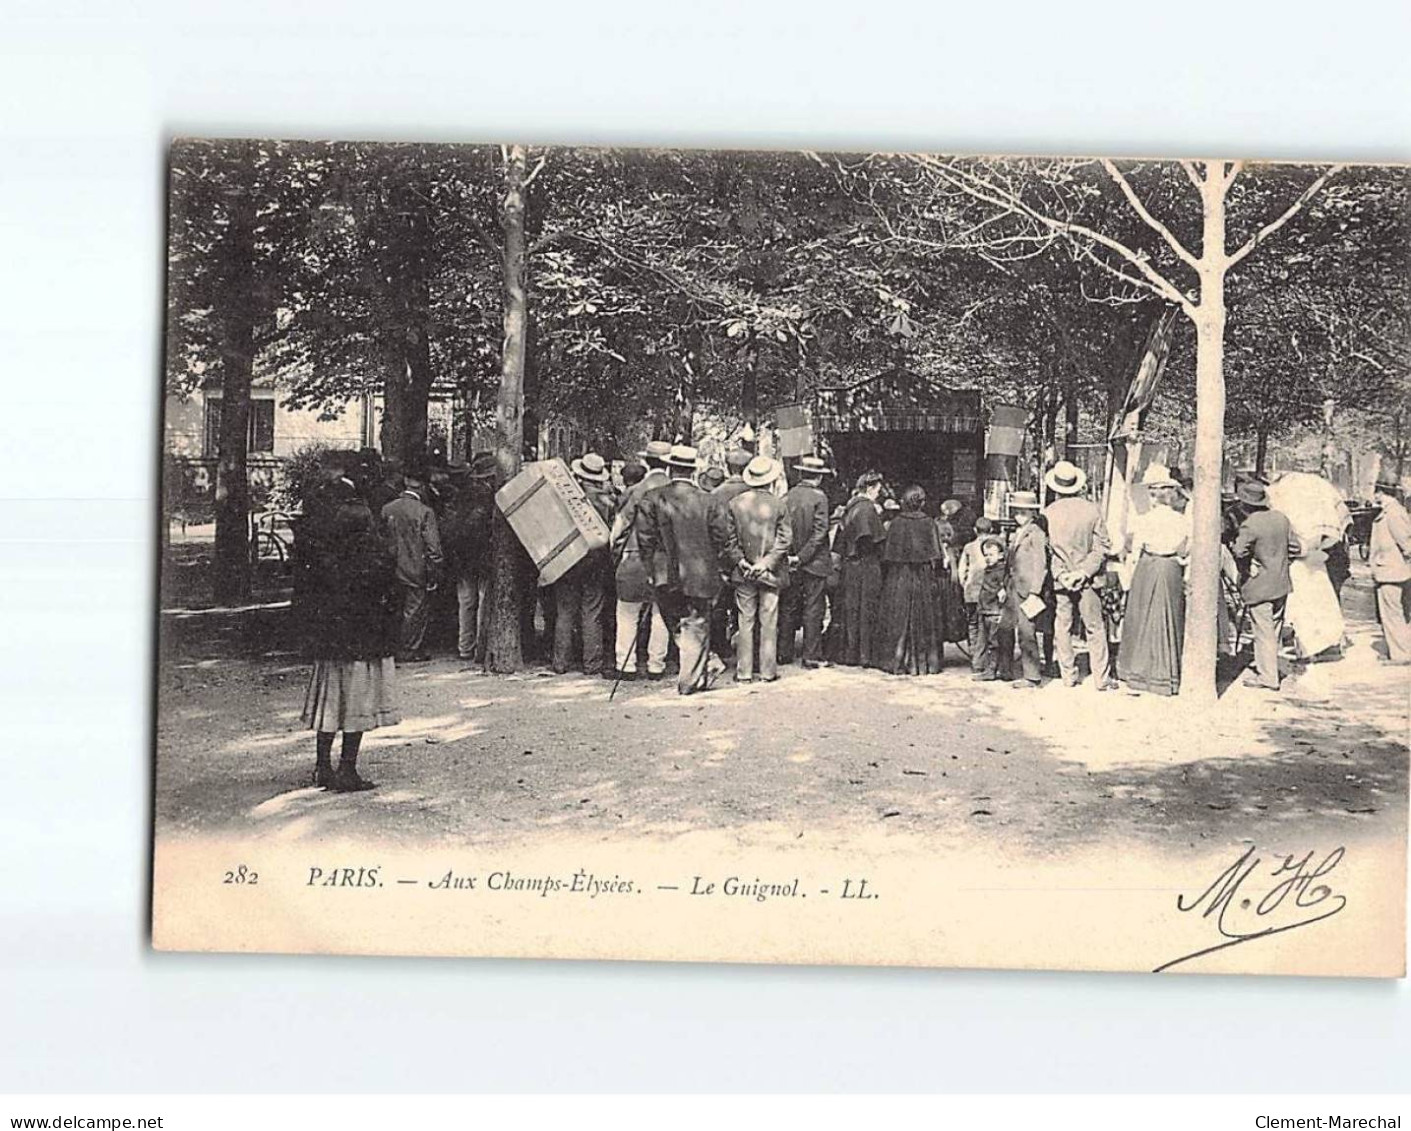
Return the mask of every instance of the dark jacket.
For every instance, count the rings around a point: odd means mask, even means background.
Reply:
[[[838,536],[836,548],[845,560],[879,555],[886,538],[886,531],[875,503],[864,495],[856,495],[848,503]]]
[[[711,491],[712,496],[718,499],[723,503],[728,503],[742,493],[750,489],[745,483],[742,477],[733,474]]]
[[[797,571],[827,578],[833,569],[827,540],[829,509],[828,499],[822,490],[807,484],[798,484],[789,490],[783,499],[792,532],[792,554],[798,558]]]
[[[769,588],[784,588],[788,581],[788,557],[792,544],[792,534],[787,511],[781,499],[765,489],[746,489],[728,502],[728,513],[735,533],[735,544],[727,549],[726,561],[731,571],[731,581],[737,583],[750,580]],[[741,566],[748,563],[763,567],[768,573],[747,579]]]
[[[382,519],[396,557],[397,579],[403,585],[414,588],[434,588],[439,582],[443,559],[437,520],[433,510],[411,491],[404,491],[402,495],[383,507]]]
[[[1006,563],[1002,560],[991,565],[985,564],[979,574],[976,604],[980,616],[995,618],[1001,617],[1004,607],[1004,602],[999,594],[1006,588],[1007,576]]]
[[[738,552],[733,529],[725,508],[689,479],[676,479],[646,495],[639,504],[635,528],[642,564],[654,589],[666,589],[690,598],[709,600],[717,597],[722,587],[721,562],[733,560]]]
[[[291,612],[299,639],[308,658],[319,660],[373,660],[395,655],[400,621],[394,556],[364,501],[351,497],[300,519],[295,534],[293,554],[294,593]]]
[[[451,572],[456,578],[480,578],[489,573],[492,530],[493,485],[468,484],[449,494],[439,528],[442,548]]]
[[[1006,558],[1006,566],[1012,594],[1019,601],[1033,595],[1043,596],[1049,569],[1048,538],[1043,528],[1036,519],[1017,529],[1011,538]]]
[[[1263,604],[1286,597],[1291,592],[1290,557],[1300,549],[1294,538],[1288,518],[1276,509],[1251,510],[1240,525],[1232,551],[1237,562],[1250,562],[1249,573],[1240,588],[1246,604]]]
[[[640,602],[651,599],[651,586],[649,577],[643,565],[638,546],[639,510],[643,499],[652,492],[665,486],[669,482],[666,472],[653,468],[643,479],[625,492],[620,502],[611,529],[612,534],[610,544],[613,556],[617,563],[615,576],[618,601]]]

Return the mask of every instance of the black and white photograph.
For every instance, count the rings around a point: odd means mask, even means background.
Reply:
[[[1395,976],[1404,974],[1408,699],[1411,682],[1411,272],[1411,179],[1404,165],[212,139],[179,139],[169,148],[152,933],[158,949]]]

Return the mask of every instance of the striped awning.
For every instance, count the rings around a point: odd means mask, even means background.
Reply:
[[[818,432],[835,434],[897,431],[957,434],[978,432],[984,424],[980,393],[976,390],[954,390],[907,370],[893,369],[849,386],[818,390],[815,422]]]

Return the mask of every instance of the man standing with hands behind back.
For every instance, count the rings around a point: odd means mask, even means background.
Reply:
[[[1280,512],[1270,509],[1267,487],[1258,481],[1246,481],[1237,488],[1237,497],[1245,516],[1238,530],[1232,552],[1234,557],[1247,571],[1241,590],[1250,614],[1254,633],[1254,671],[1244,679],[1245,685],[1276,691],[1280,689],[1279,646],[1288,595],[1291,591],[1290,556],[1297,548],[1288,518]]]
[[[1084,471],[1067,460],[1061,460],[1046,474],[1045,483],[1057,498],[1042,511],[1047,523],[1056,606],[1054,612],[1055,646],[1061,677],[1065,686],[1077,686],[1080,682],[1073,642],[1073,621],[1076,608],[1087,645],[1092,676],[1099,692],[1117,687],[1109,672],[1109,650],[1101,599],[1093,583],[1102,571],[1111,546],[1100,508],[1082,494],[1088,480]]]
[[[830,666],[823,656],[823,629],[827,582],[832,570],[831,552],[828,543],[829,502],[821,487],[822,477],[832,473],[821,458],[806,455],[797,462],[799,481],[783,498],[792,532],[793,549],[788,564],[790,568],[790,588],[784,599],[785,615],[781,617],[779,658],[782,663],[792,663],[795,633],[801,620],[803,628],[803,651],[801,667],[816,668]]]
[[[423,662],[431,658],[424,645],[429,613],[429,593],[439,586],[443,557],[436,514],[423,500],[421,492],[426,482],[424,471],[410,468],[404,476],[404,488],[399,496],[383,507],[381,516],[396,556],[396,573],[402,596],[402,618],[398,662]]]

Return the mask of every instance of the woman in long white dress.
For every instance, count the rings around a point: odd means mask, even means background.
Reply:
[[[1328,555],[1323,548],[1314,548],[1290,561],[1291,590],[1286,607],[1286,621],[1294,631],[1298,655],[1302,658],[1312,658],[1341,645],[1344,638],[1345,623],[1337,596],[1328,575],[1326,566]]]

